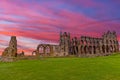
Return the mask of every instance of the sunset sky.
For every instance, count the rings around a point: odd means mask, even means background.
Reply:
[[[18,52],[25,51],[26,54],[31,54],[32,51],[35,50],[38,44],[43,43],[57,44],[59,40],[59,32],[62,31],[70,32],[72,37],[73,36],[77,36],[78,37],[82,35],[88,36],[99,37],[105,32],[109,30],[112,31],[116,31],[118,36],[118,40],[120,41],[120,0],[0,0],[0,54],[1,54],[3,50],[7,47],[10,39],[10,36],[17,36],[18,46]]]

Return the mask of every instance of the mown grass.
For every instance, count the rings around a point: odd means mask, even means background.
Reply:
[[[43,58],[39,60],[23,60],[15,62],[9,63],[0,63],[0,80],[120,80],[120,54],[114,54],[114,55],[102,57],[88,58]]]

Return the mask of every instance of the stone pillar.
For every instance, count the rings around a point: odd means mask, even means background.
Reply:
[[[53,51],[53,46],[50,46],[50,56],[53,56],[54,52]]]
[[[104,53],[103,52],[102,49],[102,45],[100,45],[100,54]]]
[[[108,53],[107,52],[106,48],[107,49],[105,44],[104,49],[105,47],[104,51],[105,53],[104,54]]]
[[[41,55],[39,54],[39,50],[40,49],[36,50],[36,56],[37,56]]]
[[[47,55],[46,51],[46,47],[44,45],[43,51],[43,55],[46,56]]]
[[[10,42],[9,41],[9,46],[3,51],[1,61],[6,62],[10,62],[14,61],[14,58],[17,57],[17,41],[16,36],[12,36]]]
[[[91,49],[91,53],[93,56],[94,52],[94,49],[92,44]]]
[[[81,51],[83,56],[84,55],[85,55],[84,47],[86,46],[82,45]]]
[[[81,45],[79,43],[78,48],[78,56],[82,55],[81,54]]]
[[[9,43],[9,47],[6,48],[2,54],[3,57],[16,57],[17,55],[17,41],[16,36],[12,36],[10,42]]]

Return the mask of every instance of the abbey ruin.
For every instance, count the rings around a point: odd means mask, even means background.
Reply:
[[[119,52],[119,44],[117,38],[116,32],[112,32],[108,31],[108,32],[103,34],[101,38],[97,38],[85,36],[81,36],[80,38],[74,37],[75,38],[71,38],[70,33],[64,32],[65,33],[60,32],[60,34],[59,45],[43,44],[39,44],[36,49],[32,52],[32,56],[47,56],[51,57],[50,56],[54,57],[59,56],[59,57],[62,56],[70,56],[72,55],[80,57],[87,56],[85,57],[94,56],[104,56],[109,55],[115,52]],[[3,50],[2,57],[6,57],[2,59],[4,60],[3,61],[9,60],[8,61],[11,59],[12,61],[11,57],[17,57],[22,56],[23,58],[24,54],[23,50],[21,54],[18,54],[17,51],[17,41],[16,36],[12,36],[10,42],[9,41],[9,45],[4,51]]]
[[[12,36],[10,42],[9,41],[9,46],[3,51],[2,56],[5,57],[14,57],[12,56],[16,57],[17,55],[17,41],[16,36]]]
[[[5,49],[2,54],[2,58],[0,58],[0,61],[5,62],[13,62],[15,57],[17,57],[17,41],[16,36],[12,36],[10,42],[9,41],[9,46],[6,48]]]
[[[69,55],[82,56],[80,57],[85,56],[100,56],[109,55],[115,52],[118,52],[119,50],[119,44],[117,38],[116,32],[112,32],[108,31],[108,32],[103,34],[101,38],[97,38],[85,36],[81,36],[80,38],[74,37],[75,38],[71,38],[70,33],[64,32],[65,33],[60,32],[60,34],[59,45],[43,44],[39,44],[36,49],[36,50],[32,52],[32,55],[41,56],[71,56]]]

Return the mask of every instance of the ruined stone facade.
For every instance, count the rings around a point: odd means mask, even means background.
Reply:
[[[119,50],[119,44],[117,38],[116,32],[112,32],[108,31],[108,32],[103,34],[101,38],[97,38],[85,36],[81,36],[80,38],[75,37],[71,39],[70,34],[71,33],[63,32],[65,33],[60,32],[60,36],[59,45],[41,44],[39,44],[36,49],[32,54],[34,55],[41,56],[67,56],[71,55],[80,56],[94,56],[109,55],[115,52],[118,52]]]
[[[3,57],[16,57],[17,55],[17,41],[16,36],[12,36],[10,42],[9,41],[9,46],[3,51],[2,56]]]

